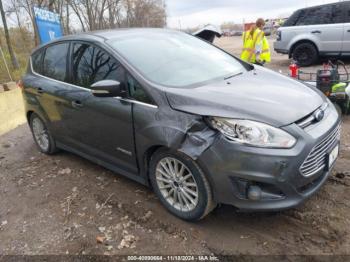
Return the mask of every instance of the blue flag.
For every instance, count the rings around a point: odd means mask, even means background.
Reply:
[[[59,15],[57,13],[51,12],[47,10],[35,7],[33,7],[33,10],[36,24],[38,32],[40,39],[40,43],[43,44],[50,41],[62,36],[62,29]]]

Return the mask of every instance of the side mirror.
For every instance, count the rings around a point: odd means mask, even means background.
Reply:
[[[121,89],[121,86],[120,82],[113,80],[101,80],[91,85],[91,91],[94,96],[99,97],[118,97],[118,96],[122,97],[125,93],[125,91]]]

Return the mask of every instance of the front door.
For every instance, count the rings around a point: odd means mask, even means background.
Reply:
[[[125,86],[125,70],[119,62],[98,46],[86,43],[74,42],[71,47],[71,63],[70,67],[71,75],[71,83],[76,86],[76,93],[84,92],[84,95],[75,96],[74,93],[71,94],[70,115],[65,123],[69,133],[70,144],[84,153],[109,163],[122,167],[130,172],[137,172],[134,142],[134,136],[132,118],[132,104],[120,100],[116,98],[101,98],[93,96],[91,92],[91,85],[97,81],[109,79],[119,81],[122,88]]]

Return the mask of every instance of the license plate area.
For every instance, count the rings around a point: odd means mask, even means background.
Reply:
[[[329,171],[332,168],[335,162],[339,155],[339,143],[338,143],[333,147],[332,148],[327,155],[327,160],[328,164],[327,166]]]

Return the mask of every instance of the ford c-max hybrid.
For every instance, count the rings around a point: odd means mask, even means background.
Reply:
[[[38,48],[32,53],[26,75],[22,78],[23,94],[27,118],[37,146],[43,153],[52,154],[59,149],[70,151],[141,183],[151,186],[163,205],[173,214],[185,220],[197,220],[204,217],[219,203],[229,204],[246,211],[279,210],[293,207],[301,203],[317,191],[327,179],[339,153],[340,118],[334,107],[326,97],[316,89],[264,68],[246,63],[207,42],[185,33],[162,29],[122,29],[93,32],[60,38]]]

